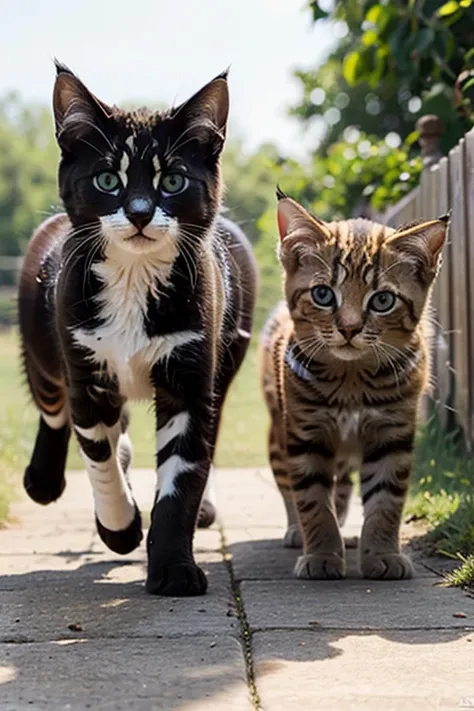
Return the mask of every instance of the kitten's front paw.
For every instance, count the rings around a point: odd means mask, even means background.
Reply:
[[[328,579],[332,580],[344,578],[346,573],[345,559],[336,553],[324,553],[318,554],[312,553],[301,555],[297,560],[294,571],[297,578],[304,579]]]
[[[45,471],[39,471],[30,464],[25,470],[23,483],[25,490],[29,497],[37,503],[44,505],[51,503],[59,499],[65,488],[66,484],[65,478],[62,472],[59,475]]]
[[[207,589],[207,579],[203,571],[195,564],[189,564],[184,563],[180,564],[157,566],[152,566],[153,570],[149,570],[146,585],[147,592],[154,595],[177,597],[195,596],[205,594]]]
[[[214,522],[216,518],[217,512],[216,508],[208,499],[203,499],[199,511],[197,524],[198,528],[207,528],[211,526]]]
[[[409,558],[405,555],[401,553],[381,553],[377,554],[367,554],[361,556],[361,572],[365,578],[374,579],[396,580],[403,579],[411,579],[414,575],[414,568]]]
[[[96,516],[96,522],[97,530],[101,539],[109,549],[116,553],[124,555],[130,553],[138,547],[143,537],[141,517],[138,507],[135,504],[135,515],[133,520],[129,526],[124,530],[114,531],[105,528]]]
[[[300,529],[298,524],[290,524],[283,538],[283,547],[288,548],[302,548],[302,537]]]

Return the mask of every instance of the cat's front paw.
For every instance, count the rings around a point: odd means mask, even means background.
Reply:
[[[366,554],[361,556],[361,571],[364,577],[370,579],[381,579],[390,580],[409,579],[414,576],[414,569],[412,563],[408,557],[401,553],[377,553],[373,554]]]
[[[151,570],[149,568],[146,584],[146,589],[149,594],[176,597],[182,597],[202,595],[206,593],[207,587],[207,579],[203,571],[195,563],[178,563],[178,564],[158,566],[154,565]]]
[[[104,527],[96,516],[96,522],[97,530],[101,539],[109,549],[116,553],[124,555],[130,553],[138,547],[143,537],[141,517],[138,507],[135,504],[135,515],[133,520],[127,528],[123,530],[115,531],[110,530]]]
[[[302,548],[302,537],[299,525],[297,524],[290,524],[283,538],[283,547],[288,548]]]
[[[40,471],[30,464],[25,470],[23,483],[26,492],[31,499],[40,504],[46,505],[60,498],[66,486],[66,481],[62,472],[59,474],[51,473],[46,470]]]
[[[346,571],[345,559],[336,553],[310,553],[301,555],[297,560],[294,571],[295,575],[300,579],[308,579],[335,580],[345,577]]]

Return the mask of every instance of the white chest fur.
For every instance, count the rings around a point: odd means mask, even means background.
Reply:
[[[105,261],[96,264],[91,268],[105,286],[96,298],[100,308],[101,326],[95,329],[77,328],[72,331],[76,342],[91,351],[91,360],[118,377],[121,392],[127,397],[134,399],[149,399],[153,394],[150,376],[153,365],[159,361],[167,359],[176,347],[201,339],[203,334],[197,331],[184,330],[161,336],[147,337],[144,325],[149,292],[155,300],[160,298],[159,284],[166,284],[173,264],[163,262],[152,255],[123,255],[121,250],[110,250]]]

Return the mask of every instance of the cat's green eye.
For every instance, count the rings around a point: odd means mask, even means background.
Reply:
[[[393,292],[389,291],[379,291],[374,294],[370,299],[368,304],[368,308],[373,311],[377,313],[383,314],[387,313],[392,310],[395,305],[396,301],[396,296]]]
[[[188,185],[188,180],[183,174],[179,173],[169,173],[162,178],[160,185],[162,192],[169,194],[177,194],[185,190]]]
[[[103,171],[94,176],[93,181],[94,186],[100,191],[106,193],[114,195],[118,195],[120,191],[121,185],[120,179],[116,173],[108,171]]]
[[[335,294],[332,288],[326,285],[319,285],[312,288],[311,293],[313,300],[315,304],[321,307],[332,307],[336,303],[336,299]]]

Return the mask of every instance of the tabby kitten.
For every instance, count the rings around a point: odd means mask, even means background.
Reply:
[[[40,412],[39,428],[30,464],[23,480],[29,496],[44,505],[59,498],[65,486],[64,471],[70,433],[75,433],[93,488],[98,533],[109,549],[124,554],[136,549],[142,537],[141,517],[132,495],[128,474],[131,458],[125,402],[129,398],[155,400],[156,412],[157,489],[147,541],[148,559],[147,589],[150,593],[175,596],[203,594],[208,586],[205,575],[195,563],[192,548],[193,535],[212,460],[221,408],[229,385],[245,354],[250,336],[257,272],[248,242],[239,228],[218,216],[222,192],[220,166],[228,113],[227,75],[220,75],[179,107],[155,114],[145,109],[128,113],[99,101],[67,68],[58,63],[53,105],[60,153],[59,188],[67,213],[46,220],[33,236],[21,276],[19,305],[24,364],[32,396]],[[216,516],[212,501],[204,499],[199,522],[208,526]]]
[[[271,414],[270,462],[287,510],[288,527],[283,544],[288,547],[301,546],[301,530],[304,550],[296,562],[295,573],[298,578],[335,579],[345,576],[344,544],[340,529],[346,514],[352,486],[351,471],[359,468],[364,514],[360,543],[360,566],[365,578],[409,579],[414,574],[410,560],[400,552],[399,527],[410,478],[418,402],[428,379],[428,353],[426,315],[429,291],[436,275],[447,230],[447,218],[409,224],[396,230],[362,219],[326,223],[312,215],[296,202],[279,192],[278,221],[280,236],[280,259],[284,268],[286,303],[280,304],[267,323],[261,351],[262,378],[266,401]]]

